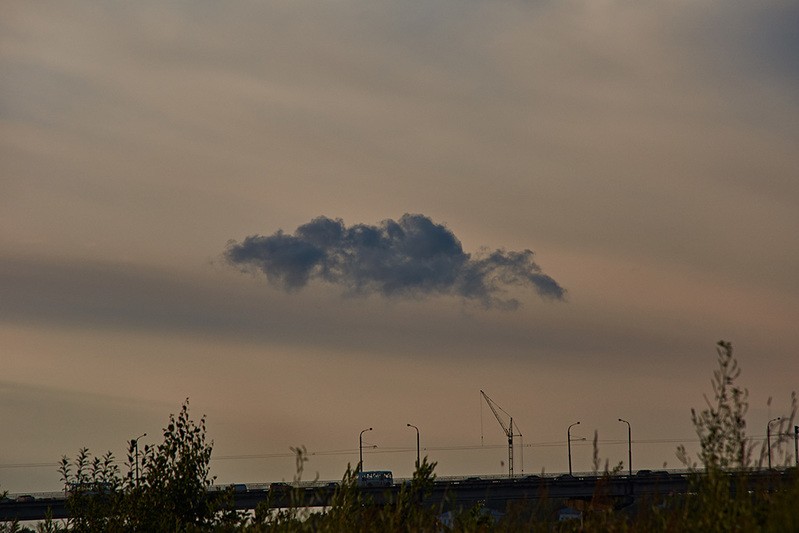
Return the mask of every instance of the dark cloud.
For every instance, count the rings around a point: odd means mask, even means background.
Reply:
[[[516,308],[519,304],[518,299],[501,297],[511,286],[531,286],[544,298],[563,300],[566,291],[551,277],[543,273],[534,260],[532,251],[481,250],[475,257],[463,251],[461,243],[450,230],[423,215],[405,214],[398,221],[386,220],[377,226],[358,224],[346,228],[342,220],[321,216],[299,227],[292,236],[281,230],[270,236],[252,235],[240,242],[230,241],[225,254],[228,261],[244,270],[261,270],[270,281],[288,291],[301,289],[313,278],[343,286],[351,294],[379,293],[385,296],[421,296],[435,294],[450,294],[477,301],[486,307]]]

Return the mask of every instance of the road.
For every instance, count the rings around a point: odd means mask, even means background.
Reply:
[[[425,503],[449,508],[458,507],[466,508],[480,501],[490,508],[501,510],[511,501],[536,500],[543,498],[581,500],[590,500],[598,496],[616,507],[630,504],[636,497],[661,496],[688,492],[690,487],[689,475],[684,473],[652,472],[642,471],[633,476],[582,476],[574,477],[566,475],[551,477],[530,476],[510,478],[449,478],[436,480],[431,494],[424,499]],[[332,482],[301,484],[295,487],[282,484],[262,484],[231,484],[235,509],[249,510],[266,501],[268,505],[275,508],[292,506],[321,507],[329,505],[338,484]],[[68,518],[65,497],[50,495],[32,495],[34,500],[0,502],[0,521],[17,520],[42,520],[48,515],[55,519]],[[746,473],[747,486],[775,487],[791,478],[795,468],[784,471],[758,471]],[[372,487],[359,489],[378,505],[391,501],[399,492],[405,481],[399,480],[390,487]]]

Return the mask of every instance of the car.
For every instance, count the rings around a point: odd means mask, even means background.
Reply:
[[[110,494],[114,491],[114,487],[111,483],[105,482],[71,482],[66,489],[69,495],[76,495],[78,494],[86,496],[90,496],[104,494]]]
[[[20,495],[15,498],[16,503],[25,503],[34,502],[35,498],[31,495]]]
[[[357,473],[357,485],[360,487],[391,487],[393,484],[393,475],[391,471],[363,471]]]
[[[558,514],[558,521],[561,522],[576,520],[582,520],[582,513],[575,509],[568,507],[561,509]]]

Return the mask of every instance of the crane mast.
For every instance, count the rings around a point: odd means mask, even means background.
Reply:
[[[514,470],[513,459],[514,445],[513,447],[514,437],[517,435],[521,437],[521,434],[516,426],[516,434],[514,430],[513,418],[497,404],[482,390],[480,390],[481,395],[491,410],[501,427],[503,432],[508,440],[508,459],[509,477],[513,477]],[[509,420],[507,426],[498,411],[502,411],[506,416],[507,414]]]

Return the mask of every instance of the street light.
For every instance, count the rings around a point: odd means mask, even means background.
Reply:
[[[781,417],[777,417],[770,420],[767,424],[767,445],[768,463],[768,467],[770,471],[772,467],[771,455],[770,432],[770,427],[773,422],[781,420]]]
[[[358,471],[361,472],[363,471],[362,465],[363,461],[363,451],[362,453],[363,446],[363,442],[362,437],[364,432],[370,431],[374,428],[370,428],[362,430],[360,433],[359,438],[359,460]]]
[[[135,473],[136,489],[139,485],[139,451],[138,444],[138,440],[148,435],[145,433],[132,440],[131,439],[131,443],[135,450]]]
[[[571,445],[570,428],[581,423],[578,421],[568,426],[567,431],[567,437],[568,459],[569,473],[571,476],[572,472],[571,447],[570,443]]]
[[[416,468],[418,471],[420,464],[420,436],[418,427],[414,425],[408,423],[406,427],[411,427],[415,429],[416,431],[417,443],[416,441],[417,447],[417,451]]]
[[[631,442],[631,427],[629,422],[623,419],[619,418],[618,421],[621,422],[626,423],[628,427],[628,454],[629,472],[629,476],[632,477],[632,465]]]
[[[795,450],[795,458],[796,466],[799,467],[799,425],[795,425],[794,428]]]

